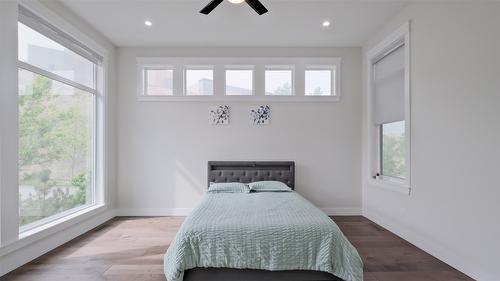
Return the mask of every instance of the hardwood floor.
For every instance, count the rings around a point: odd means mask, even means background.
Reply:
[[[120,281],[138,280],[143,281],[165,281],[163,270],[163,255],[167,247],[174,237],[183,220],[178,217],[163,217],[161,218],[116,218],[8,274],[0,280],[27,281],[35,280],[40,281],[99,281],[103,280]],[[365,281],[435,281],[474,280],[470,278],[363,217],[335,217],[334,219],[345,234],[357,249],[363,259],[365,267]]]

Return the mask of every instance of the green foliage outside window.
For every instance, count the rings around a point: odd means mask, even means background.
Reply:
[[[92,182],[91,173],[91,142],[92,98],[89,94],[38,75],[32,74],[27,85],[20,85],[19,104],[19,172],[20,194],[19,199],[20,219],[19,224],[22,226],[76,207],[86,204],[88,200],[87,195]],[[55,90],[66,89],[66,94],[56,94]],[[31,73],[21,70],[20,77]]]
[[[389,124],[383,126],[392,126],[392,132],[385,132],[385,127],[384,128],[382,148],[383,153],[382,154],[382,174],[388,176],[400,178],[405,178],[406,171],[405,154],[406,149],[405,148],[406,144],[404,134],[404,125],[401,126],[400,122]]]
[[[277,88],[276,89],[273,93],[273,95],[291,95],[292,92],[291,88],[291,84],[287,82]]]
[[[312,95],[319,96],[324,95],[324,94],[321,88],[319,87],[315,88],[315,89]]]

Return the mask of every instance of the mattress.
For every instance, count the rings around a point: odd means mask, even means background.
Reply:
[[[260,192],[258,193],[234,193],[206,194],[200,203],[185,220],[165,255],[165,274],[168,281],[183,281],[184,271],[195,268],[215,268],[256,269],[272,271],[299,270],[307,270],[327,272],[347,281],[360,281],[363,277],[363,266],[360,256],[333,221],[321,211],[296,192]]]

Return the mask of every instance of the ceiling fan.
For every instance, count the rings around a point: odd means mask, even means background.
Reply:
[[[252,8],[260,15],[262,15],[268,12],[267,8],[258,0],[227,0],[230,2],[235,4],[239,4],[245,2]],[[217,6],[221,4],[224,0],[212,0],[211,2],[200,11],[200,13],[207,15],[213,11]]]

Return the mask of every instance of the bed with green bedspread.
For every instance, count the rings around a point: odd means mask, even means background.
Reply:
[[[346,281],[363,281],[363,264],[356,250],[346,238],[335,223],[319,209],[297,193],[291,192],[226,193],[207,193],[201,202],[186,219],[167,251],[164,261],[165,273],[168,281],[182,281],[185,271],[196,268],[258,269],[272,271],[306,270],[327,272]]]

